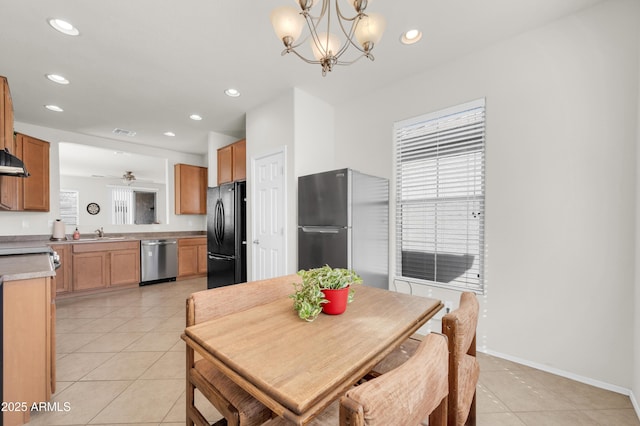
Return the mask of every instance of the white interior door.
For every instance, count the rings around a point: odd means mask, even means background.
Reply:
[[[253,178],[252,204],[253,208],[252,217],[253,240],[252,249],[252,280],[266,279],[284,275],[286,271],[286,241],[285,218],[286,206],[285,151],[281,150],[275,153],[252,159],[252,173]]]

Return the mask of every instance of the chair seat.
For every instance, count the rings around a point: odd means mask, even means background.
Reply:
[[[407,361],[416,351],[421,342],[421,341],[413,337],[407,339],[398,347],[377,364],[373,368],[369,375],[373,377],[377,377],[390,371],[398,367]]]
[[[228,378],[213,365],[202,358],[194,363],[194,369],[199,373],[229,401],[237,410],[241,418],[250,419],[261,419],[252,424],[259,424],[267,420],[271,417],[271,411],[260,402]]]
[[[476,391],[476,383],[478,382],[480,373],[480,367],[476,357],[465,354],[461,359],[461,360],[458,372],[458,384],[459,388],[458,397],[458,404],[457,425],[460,426],[464,425],[469,414],[468,406],[470,407]]]

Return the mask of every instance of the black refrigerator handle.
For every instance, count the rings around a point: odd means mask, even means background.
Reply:
[[[216,225],[216,237],[220,246],[223,244],[224,234],[224,226],[225,228],[224,220],[225,222],[224,215],[224,207],[222,201],[219,199],[217,203],[217,208],[216,212],[217,216]]]
[[[214,212],[214,225],[213,230],[215,240],[217,244],[217,245],[221,245],[221,243],[219,233],[220,211],[219,207],[220,205],[220,200],[219,198],[216,202]]]

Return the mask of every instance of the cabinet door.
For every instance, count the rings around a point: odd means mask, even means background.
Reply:
[[[9,148],[10,152],[14,154],[13,131],[13,106],[11,96],[7,79],[4,77],[0,77],[0,92],[1,90],[0,99],[0,149]]]
[[[135,284],[140,282],[140,255],[139,250],[131,249],[133,250],[120,250],[110,252],[110,286],[115,286]]]
[[[233,181],[242,180],[246,179],[246,140],[240,140],[232,145],[233,149]]]
[[[78,291],[105,288],[108,286],[108,252],[89,252],[85,253],[73,254],[73,290]]]
[[[56,275],[54,281],[56,294],[63,294],[71,291],[72,266],[71,245],[52,245],[51,247],[59,256],[61,266],[55,271]]]
[[[174,169],[175,173],[175,214],[206,214],[207,173],[207,169],[203,167],[181,164],[176,164]]]
[[[13,133],[13,107],[10,93],[8,83],[5,77],[0,77],[0,114],[0,149],[8,149],[12,154],[16,155],[15,143]],[[18,206],[17,187],[19,178],[10,176],[0,176],[0,209],[9,210],[17,210]]]
[[[198,269],[197,271],[199,275],[206,275],[208,271],[208,267],[207,248],[206,241],[205,243],[197,246]]]
[[[197,246],[192,245],[188,245],[179,247],[178,256],[178,274],[180,278],[196,275],[198,271],[198,253]]]
[[[30,175],[27,179],[18,178],[18,196],[20,203],[21,210],[30,211],[49,211],[50,198],[49,179],[49,171],[50,147],[49,143],[23,134],[17,134],[16,141],[17,149],[26,168]]]
[[[49,401],[51,394],[51,334],[56,332],[51,327],[50,277],[4,282],[3,287],[4,308],[2,334],[4,349],[3,401],[24,402],[29,406],[36,402]],[[23,411],[3,411],[5,424],[13,425],[22,424]]]
[[[218,185],[229,182],[233,182],[233,149],[232,145],[224,147],[217,150],[217,162],[218,170],[217,168],[218,177],[217,181]]]

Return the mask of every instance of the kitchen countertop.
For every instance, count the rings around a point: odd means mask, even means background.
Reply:
[[[19,255],[0,256],[0,282],[5,281],[11,281],[47,277],[54,276],[55,272],[49,254],[25,254]]]
[[[0,252],[4,249],[20,248],[25,247],[44,247],[59,244],[72,244],[85,243],[108,242],[137,241],[147,239],[153,239],[174,238],[178,239],[191,238],[206,238],[206,233],[182,232],[161,232],[159,233],[133,233],[129,234],[107,233],[104,238],[97,238],[93,233],[85,234],[81,234],[80,240],[73,240],[71,235],[67,236],[67,240],[50,240],[48,236],[0,236]]]

